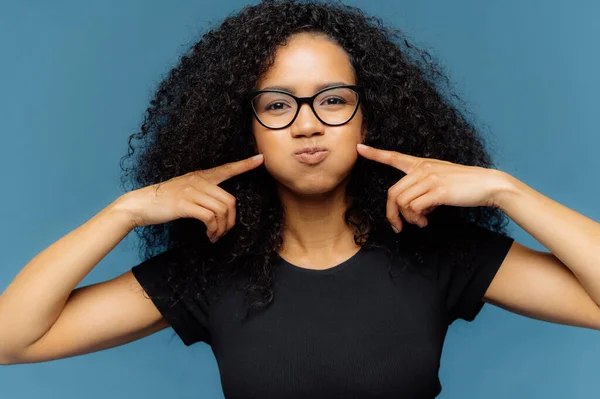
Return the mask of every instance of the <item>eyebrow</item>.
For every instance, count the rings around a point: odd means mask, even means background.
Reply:
[[[290,86],[280,85],[270,85],[272,86],[267,86],[259,90],[281,90],[292,93],[296,93],[294,87]],[[320,84],[316,86],[315,87],[315,92],[317,92],[329,87],[343,85],[349,85],[349,83],[339,81],[337,82],[329,82]]]

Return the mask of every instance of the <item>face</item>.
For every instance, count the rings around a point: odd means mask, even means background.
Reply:
[[[363,115],[360,106],[351,120],[344,125],[330,126],[320,122],[308,104],[303,104],[294,122],[284,129],[271,129],[264,126],[253,116],[252,128],[257,145],[258,152],[264,154],[264,165],[268,171],[278,182],[281,187],[301,195],[323,194],[333,190],[346,180],[359,155],[356,150],[356,144],[363,142],[364,134],[361,130]],[[298,97],[311,97],[326,86],[336,86],[341,84],[356,85],[355,74],[347,53],[338,45],[323,36],[306,33],[300,33],[291,37],[285,46],[280,47],[275,54],[275,61],[271,68],[262,76],[257,85],[257,90],[265,90],[272,86],[287,86],[286,91]],[[299,149],[312,146],[323,147],[327,149],[325,158],[319,162],[303,159],[294,155]],[[317,101],[324,104],[327,97]],[[330,104],[336,104],[335,99]]]

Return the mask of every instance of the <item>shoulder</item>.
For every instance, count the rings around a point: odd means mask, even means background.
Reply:
[[[505,256],[514,240],[511,236],[502,231],[498,232],[483,226],[471,223],[455,223],[457,224],[431,225],[417,231],[403,247],[422,266],[428,266],[439,273],[461,271],[468,272],[479,265],[492,262]]]

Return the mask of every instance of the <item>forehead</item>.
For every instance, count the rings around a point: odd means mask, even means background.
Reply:
[[[285,86],[291,93],[299,95],[310,95],[329,83],[346,84],[355,84],[355,73],[349,57],[343,48],[325,36],[308,33],[300,33],[290,37],[287,43],[283,46],[278,47],[275,53],[274,63],[259,80],[257,86],[259,90],[271,86]]]

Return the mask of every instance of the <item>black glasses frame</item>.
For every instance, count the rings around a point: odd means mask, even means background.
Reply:
[[[247,101],[249,101],[252,112],[257,121],[263,126],[269,129],[278,130],[286,128],[293,124],[299,113],[301,106],[305,103],[309,104],[309,105],[317,119],[322,123],[329,126],[340,126],[345,124],[352,120],[359,108],[360,104],[364,97],[364,89],[358,85],[340,85],[336,86],[332,86],[321,90],[312,96],[308,97],[298,97],[286,91],[280,90],[258,90],[247,92]],[[347,121],[337,124],[331,124],[324,121],[320,118],[315,109],[313,104],[316,97],[326,91],[339,88],[350,88],[358,94],[358,98],[355,110],[354,111]],[[291,121],[286,126],[274,128],[266,125],[260,120],[254,107],[253,101],[257,94],[268,92],[282,93],[288,95],[294,99],[298,106],[295,114]]]

